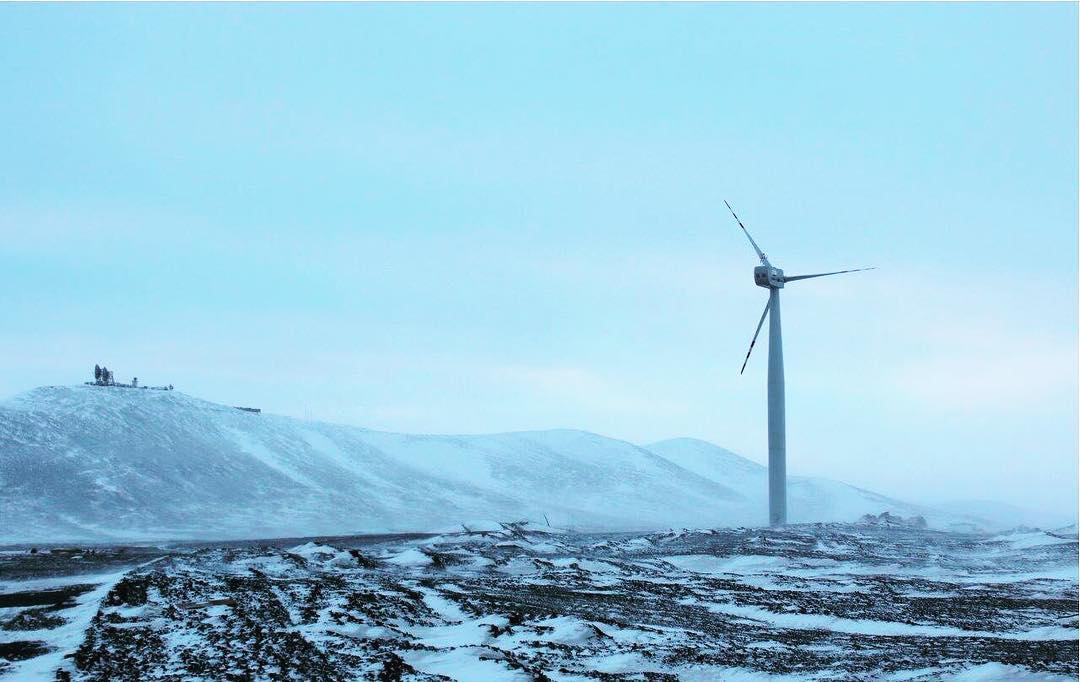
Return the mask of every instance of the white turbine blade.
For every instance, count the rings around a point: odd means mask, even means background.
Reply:
[[[784,277],[784,282],[789,282],[812,278],[848,273],[871,270],[876,269],[876,267],[871,267],[869,268],[864,268],[822,273],[805,275],[787,276]]]
[[[740,371],[740,376],[744,371],[747,363],[765,319],[769,311],[770,301],[767,301],[764,309],[756,329],[749,348]]]
[[[752,238],[749,233],[728,202],[725,199],[725,204],[749,240],[762,263],[767,263],[767,258]]]

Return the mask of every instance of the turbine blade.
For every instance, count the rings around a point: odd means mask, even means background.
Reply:
[[[725,199],[725,204],[749,240],[762,263],[767,263],[767,258],[752,238],[749,233],[728,202]]]
[[[767,315],[769,311],[770,301],[767,301],[764,309],[756,329],[749,348],[740,371],[740,375],[742,375],[744,371],[751,353],[755,344],[757,338]]]
[[[805,275],[787,276],[784,277],[784,282],[789,282],[819,277],[855,272],[877,269],[876,267],[871,267],[867,268],[863,268],[823,273]]]

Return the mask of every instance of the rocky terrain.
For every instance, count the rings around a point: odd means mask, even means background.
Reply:
[[[902,524],[814,524],[775,529],[682,530],[648,534],[578,534],[525,524],[478,523],[436,536],[354,537],[188,546],[95,549],[93,553],[10,550],[0,556],[0,674],[15,679],[131,680],[248,679],[300,680],[690,680],[791,678],[828,680],[1075,679],[1078,672],[1077,537],[1029,529],[995,536],[933,531]]]

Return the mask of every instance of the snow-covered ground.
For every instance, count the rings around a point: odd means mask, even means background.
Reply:
[[[66,661],[83,643],[86,632],[104,600],[128,572],[151,565],[155,558],[132,565],[128,556],[116,566],[106,559],[107,571],[69,574],[70,570],[83,571],[95,564],[94,557],[70,557],[58,558],[51,562],[42,554],[41,559],[53,564],[50,577],[7,579],[0,581],[0,674],[14,679],[51,681],[56,679],[56,671],[64,669]],[[0,578],[19,573],[10,569],[23,563],[18,552],[7,552],[0,560]]]
[[[8,552],[0,560],[0,599],[24,605],[0,612],[0,643],[32,655],[20,661],[0,661],[0,673],[19,680],[32,673],[51,680],[57,669],[76,680],[132,679],[589,680],[1067,680],[1078,674],[1077,539],[1039,531],[987,536],[879,525],[815,524],[776,529],[682,530],[648,534],[579,534],[533,525],[477,522],[437,536],[414,539],[337,538],[261,546],[248,542],[158,550],[147,548],[122,579],[115,570],[93,577],[41,578],[42,571],[70,571],[76,558]],[[73,603],[52,608],[26,605],[47,586],[84,585]],[[6,580],[7,575],[34,575],[32,581]],[[8,624],[33,622],[34,629],[12,629]],[[99,550],[97,561],[122,556]],[[146,554],[162,554],[149,564]]]
[[[584,530],[647,530],[675,526],[708,527],[765,524],[766,472],[763,466],[703,441],[681,438],[644,447],[586,432],[568,430],[472,436],[405,435],[247,412],[170,392],[87,386],[38,388],[0,405],[0,542],[119,541],[191,538],[206,539],[271,537],[439,529],[472,518],[526,518]],[[934,512],[834,481],[795,477],[790,480],[791,521],[854,521],[866,513],[922,514],[936,528],[973,520],[955,512]]]

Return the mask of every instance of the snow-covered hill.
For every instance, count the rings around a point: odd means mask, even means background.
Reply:
[[[841,522],[854,521],[872,510],[886,511],[903,516],[922,515],[939,526],[946,526],[960,518],[962,510],[954,510],[954,514],[946,514],[900,501],[830,479],[788,476],[788,517],[790,522]],[[706,441],[688,438],[679,438],[659,442],[646,446],[651,451],[689,471],[736,490],[751,503],[753,510],[767,509],[767,468]]]
[[[647,448],[581,431],[548,431],[475,436],[424,436],[395,434],[243,411],[176,393],[108,387],[41,387],[0,404],[0,541],[189,538],[244,538],[439,529],[477,518],[527,518],[585,529],[649,529],[683,526],[759,525],[765,522],[765,472],[761,466],[699,440],[666,441]],[[792,514],[795,521],[853,520],[865,513],[912,513],[913,507],[832,481],[792,480]]]

